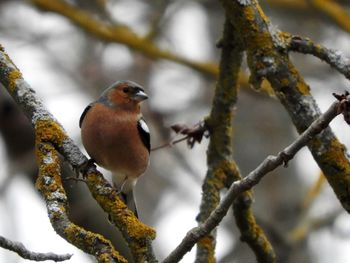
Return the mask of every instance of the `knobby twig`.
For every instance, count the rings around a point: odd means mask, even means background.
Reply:
[[[60,162],[58,156],[58,150],[74,168],[79,167],[88,160],[81,152],[75,143],[71,140],[57,121],[47,110],[41,100],[37,98],[34,92],[22,77],[21,73],[1,47],[0,52],[0,81],[29,118],[36,131],[36,153],[39,165],[39,177],[37,181],[37,186],[44,196],[51,222],[56,232],[69,242],[78,247],[87,253],[94,255],[99,262],[127,262],[114,248],[110,242],[100,235],[88,231],[72,223],[68,218],[67,212],[68,208],[67,197],[61,182],[60,171]],[[155,238],[155,231],[138,220],[120,199],[117,193],[96,169],[92,168],[87,170],[86,178],[89,189],[93,196],[100,205],[110,216],[113,222],[121,231],[131,250],[136,262],[147,260],[151,262],[156,262],[150,242]]]
[[[7,249],[16,253],[20,256],[25,259],[36,261],[42,261],[51,260],[56,262],[68,260],[73,256],[70,254],[64,254],[60,255],[49,252],[47,253],[39,253],[30,251],[21,243],[12,241],[2,236],[0,236],[0,247]]]
[[[169,263],[178,262],[187,252],[191,250],[194,245],[198,240],[212,231],[221,221],[227,212],[235,198],[240,194],[250,189],[255,185],[268,173],[282,165],[286,165],[296,154],[296,153],[318,134],[322,132],[336,116],[341,113],[341,104],[345,102],[349,102],[349,100],[344,100],[341,102],[334,102],[324,114],[323,114],[316,120],[291,144],[275,156],[269,156],[254,170],[242,179],[233,183],[230,187],[218,206],[202,224],[189,231],[181,242],[175,249],[162,263]]]

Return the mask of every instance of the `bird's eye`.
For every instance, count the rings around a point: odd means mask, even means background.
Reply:
[[[129,88],[124,88],[123,91],[124,93],[128,93],[129,92]]]

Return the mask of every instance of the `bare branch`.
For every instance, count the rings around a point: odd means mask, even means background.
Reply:
[[[0,247],[7,249],[16,253],[20,256],[25,259],[36,261],[43,261],[50,260],[58,262],[59,261],[64,261],[69,259],[73,256],[70,254],[64,254],[60,255],[49,252],[47,253],[39,253],[30,251],[21,243],[12,241],[2,236],[0,236]]]
[[[204,236],[211,232],[221,221],[223,219],[235,198],[240,194],[250,189],[255,185],[268,173],[280,166],[286,163],[294,157],[296,153],[318,134],[322,132],[336,116],[341,113],[339,110],[341,102],[334,102],[327,111],[311,124],[309,128],[302,133],[296,140],[282,151],[276,156],[269,156],[254,170],[241,180],[234,182],[230,187],[220,203],[205,221],[204,223],[194,228],[187,233],[185,237],[177,247],[162,263],[169,263],[178,262],[185,254],[191,250],[195,243],[199,241]]]

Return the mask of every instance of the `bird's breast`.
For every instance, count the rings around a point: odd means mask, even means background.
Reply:
[[[120,112],[98,104],[91,108],[85,117],[82,126],[82,137],[83,143],[90,157],[95,160],[97,164],[113,172],[123,173],[132,177],[138,177],[146,170],[149,160],[149,153],[141,140],[137,127],[138,115],[125,112]]]

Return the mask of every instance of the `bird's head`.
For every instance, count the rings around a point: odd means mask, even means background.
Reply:
[[[128,107],[126,108],[132,107],[139,106],[139,103],[147,99],[148,97],[141,85],[131,81],[118,81],[110,86],[109,88],[104,91],[98,101],[106,104],[112,107]]]

